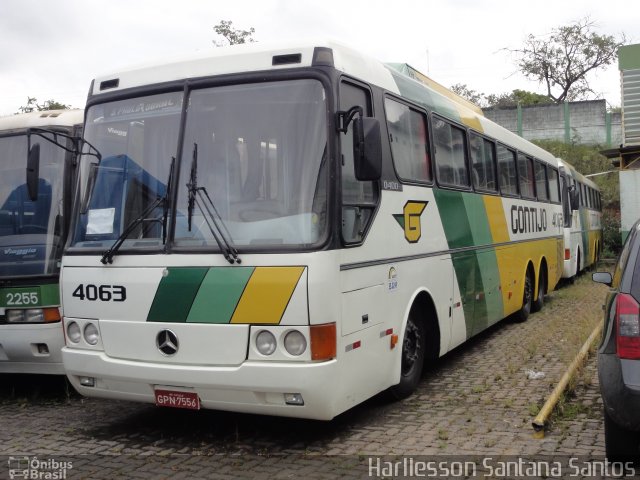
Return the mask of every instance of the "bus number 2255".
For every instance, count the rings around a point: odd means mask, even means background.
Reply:
[[[82,300],[97,301],[97,300],[105,302],[111,301],[118,302],[122,302],[126,300],[126,287],[119,285],[106,285],[80,284],[71,295]]]

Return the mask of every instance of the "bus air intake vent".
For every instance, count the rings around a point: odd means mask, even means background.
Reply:
[[[296,54],[276,55],[272,57],[272,65],[275,66],[290,64],[297,64],[301,63],[301,57],[302,57],[300,53]]]
[[[117,88],[119,85],[119,79],[114,79],[108,80],[100,82],[100,91],[106,90],[108,89]]]

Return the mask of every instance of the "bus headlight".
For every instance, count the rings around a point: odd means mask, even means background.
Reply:
[[[73,343],[77,343],[80,341],[81,337],[81,331],[79,325],[75,322],[70,322],[67,326],[67,338]]]
[[[25,319],[25,310],[11,309],[6,311],[6,319],[8,323],[23,323]]]
[[[97,345],[99,338],[99,332],[96,326],[92,323],[88,323],[84,329],[84,338],[86,342],[90,345]]]
[[[256,342],[256,347],[259,353],[266,356],[273,354],[276,348],[276,341],[275,336],[270,332],[265,330],[261,330],[256,337],[255,344]]]
[[[289,354],[294,356],[298,356],[305,352],[307,345],[306,339],[302,333],[296,330],[294,330],[287,333],[284,339],[284,346],[286,350]]]
[[[25,312],[25,323],[42,323],[45,321],[43,309],[27,309]]]

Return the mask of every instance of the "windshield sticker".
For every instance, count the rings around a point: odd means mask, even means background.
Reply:
[[[105,209],[93,209],[88,211],[88,220],[86,232],[89,235],[109,234],[113,233],[113,226],[115,214],[115,208],[107,208]]]

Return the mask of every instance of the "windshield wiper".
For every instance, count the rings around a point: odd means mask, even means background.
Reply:
[[[189,182],[187,183],[188,195],[188,205],[187,209],[188,217],[188,230],[191,231],[194,206],[197,205],[212,235],[225,258],[230,264],[241,263],[237,249],[232,245],[231,235],[205,187],[198,187],[197,180],[198,145],[194,143],[193,155],[191,165]]]
[[[171,191],[171,184],[174,173],[175,157],[172,158],[167,186],[164,195],[158,197],[139,215],[132,221],[127,226],[109,249],[104,252],[101,258],[101,264],[113,264],[113,258],[128,236],[140,225],[146,222],[162,222],[162,240],[164,245],[166,240],[167,226],[167,222],[169,210],[169,202]],[[163,205],[163,217],[147,218],[159,205]]]

